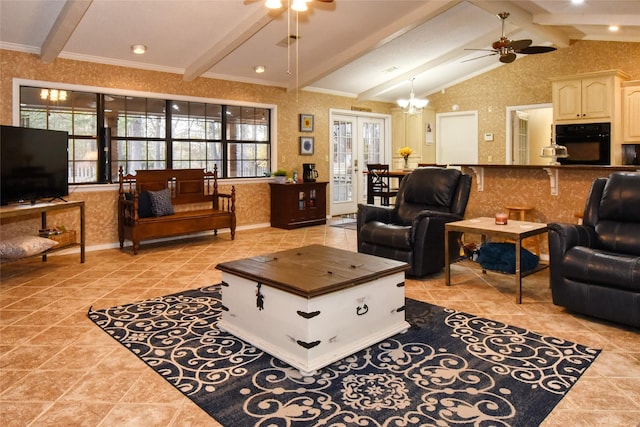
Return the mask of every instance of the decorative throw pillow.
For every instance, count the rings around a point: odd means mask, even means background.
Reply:
[[[138,196],[138,214],[139,218],[145,218],[154,216],[153,212],[152,212],[150,196],[148,191],[142,191]],[[133,193],[125,193],[126,200],[133,200]]]
[[[53,239],[43,238],[36,236],[19,236],[5,240],[0,241],[0,258],[5,259],[16,259],[39,254],[53,247],[59,243]]]
[[[171,191],[167,188],[159,191],[148,191],[151,202],[151,208],[153,215],[157,217],[169,215],[174,214],[174,209],[171,202]]]

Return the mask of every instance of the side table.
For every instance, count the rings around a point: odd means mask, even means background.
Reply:
[[[445,224],[445,285],[450,286],[450,265],[452,262],[449,255],[449,241],[448,234],[453,231],[458,232],[480,234],[484,243],[487,237],[493,237],[515,241],[515,277],[516,303],[520,305],[521,301],[522,278],[548,267],[547,263],[541,263],[535,268],[522,273],[521,268],[521,256],[522,240],[529,237],[543,234],[547,232],[547,225],[543,223],[539,223],[524,221],[509,220],[506,225],[499,225],[495,224],[495,219],[490,217],[482,217],[473,219],[453,222]]]

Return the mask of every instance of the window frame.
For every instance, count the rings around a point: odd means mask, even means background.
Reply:
[[[210,98],[151,92],[117,89],[33,80],[13,78],[13,122],[16,126],[20,126],[20,88],[24,86],[39,88],[54,88],[62,90],[96,93],[100,95],[127,96],[162,100],[166,102],[174,101],[200,103],[236,107],[249,107],[268,110],[270,114],[268,125],[268,140],[269,152],[268,167],[270,172],[277,169],[277,105],[253,102],[242,102],[224,99]],[[113,175],[112,165],[118,161],[113,159],[113,155],[109,153],[108,165],[106,167],[109,173],[103,175],[108,175],[108,179],[103,179],[99,176],[97,182],[89,182],[85,184],[101,184],[117,182],[117,176]],[[244,181],[267,178],[268,174],[264,176],[228,176],[227,167],[218,169],[219,179],[233,180],[237,179]],[[168,136],[165,140],[165,145],[167,152],[167,165],[171,165],[171,154],[172,148]],[[96,107],[96,113],[100,122],[104,124],[104,110]],[[227,152],[226,146],[240,141],[223,140],[223,152]],[[224,167],[228,161],[226,154],[221,161]],[[70,185],[81,185],[86,183],[70,183]],[[171,127],[171,122],[167,121],[166,125]],[[258,141],[246,141],[253,144]]]

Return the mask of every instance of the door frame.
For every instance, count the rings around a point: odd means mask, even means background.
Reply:
[[[539,104],[534,104],[511,106],[506,106],[506,119],[505,117],[506,125],[505,152],[505,164],[510,165],[513,163],[512,148],[513,150],[512,144],[513,132],[511,120],[512,113],[519,110],[523,111],[540,109],[553,108],[553,105],[550,103],[541,103]]]
[[[387,114],[338,109],[329,109],[328,133],[329,135],[329,158],[327,159],[329,164],[329,215],[332,216],[336,215],[333,200],[333,145],[332,141],[334,116],[345,116],[352,117],[356,122],[358,118],[366,119],[374,119],[383,120],[384,124],[384,148],[382,153],[382,157],[385,162],[389,163],[391,158],[392,145],[391,136],[391,115]],[[364,186],[358,178],[364,166],[363,151],[359,143],[358,134],[355,139],[358,143],[356,156],[355,158],[358,162],[358,167],[354,169],[354,190],[355,195],[354,197],[355,203],[366,203]],[[359,133],[359,128],[355,130]]]

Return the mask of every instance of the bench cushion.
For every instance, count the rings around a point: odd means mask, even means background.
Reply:
[[[151,203],[151,209],[154,216],[158,217],[163,216],[170,215],[174,214],[174,210],[173,206],[171,202],[171,194],[170,189],[166,188],[158,191],[149,191],[149,196]]]
[[[153,213],[151,207],[151,200],[148,191],[144,191],[139,194],[138,199],[138,214],[139,218],[143,218],[152,217]],[[129,201],[133,201],[133,193],[125,193],[125,199]]]

